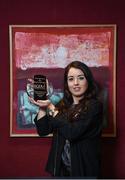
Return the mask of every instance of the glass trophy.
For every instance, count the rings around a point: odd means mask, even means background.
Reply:
[[[55,105],[63,98],[63,94],[61,89],[55,89],[53,88],[53,84],[47,80],[46,76],[40,75],[34,75],[34,78],[32,79],[28,79],[27,82],[26,89],[27,95],[37,101],[38,100],[44,100],[48,99]]]
[[[47,89],[46,76],[40,75],[34,75],[34,100],[37,100],[35,101],[40,100],[46,100],[47,98]]]
[[[46,76],[40,75],[34,75],[34,79],[28,79],[28,80],[27,84],[26,89],[28,96],[32,97],[35,101],[40,100],[46,100],[47,98],[47,85]]]

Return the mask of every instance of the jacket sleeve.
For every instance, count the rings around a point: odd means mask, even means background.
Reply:
[[[66,121],[66,117],[63,113],[62,115],[55,115],[57,116],[53,118],[52,116],[46,115],[38,120],[37,119],[37,115],[34,120],[36,126],[37,132],[39,135],[40,136],[45,136],[49,134],[53,133],[54,130],[56,130],[61,127],[64,126],[67,120]]]
[[[70,141],[73,141],[79,139],[79,140],[84,138],[87,137],[92,137],[100,135],[102,127],[102,108],[101,104],[97,101],[93,101],[89,106],[87,113],[85,114],[81,112],[81,114],[78,120],[77,119],[74,123],[70,123],[64,116],[60,117],[58,115],[57,119],[52,118],[51,123],[54,128],[58,128],[58,131],[62,136]]]
[[[47,115],[41,118],[42,119],[37,120],[37,115],[34,120],[36,126],[37,132],[40,136],[44,136],[49,134],[52,133],[52,127],[50,123],[49,124],[49,119]]]

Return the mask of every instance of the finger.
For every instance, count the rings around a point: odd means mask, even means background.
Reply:
[[[47,106],[51,103],[50,100],[38,100],[37,103],[39,103],[40,106]]]
[[[37,100],[38,103],[44,103],[42,104],[46,103],[44,104],[50,103],[50,100]]]
[[[47,78],[46,80],[47,92],[47,97],[49,94],[49,83]]]
[[[34,80],[30,78],[28,78],[28,80],[30,83],[34,83]]]

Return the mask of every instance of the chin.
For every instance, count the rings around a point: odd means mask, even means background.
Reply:
[[[81,98],[80,97],[82,98],[83,96],[83,94],[74,94],[73,96]]]

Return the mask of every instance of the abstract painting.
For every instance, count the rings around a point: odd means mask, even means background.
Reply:
[[[79,61],[83,62],[89,66],[100,88],[100,97],[103,103],[103,137],[116,137],[116,25],[107,25],[9,25],[10,49],[10,137],[30,137],[37,136],[36,127],[35,129],[34,119],[39,109],[38,107],[30,103],[26,91],[27,79],[33,78],[34,74],[42,74],[46,76],[49,82],[51,89],[50,98],[55,104],[60,101],[63,96],[63,77],[64,69],[70,62],[75,61]]]

